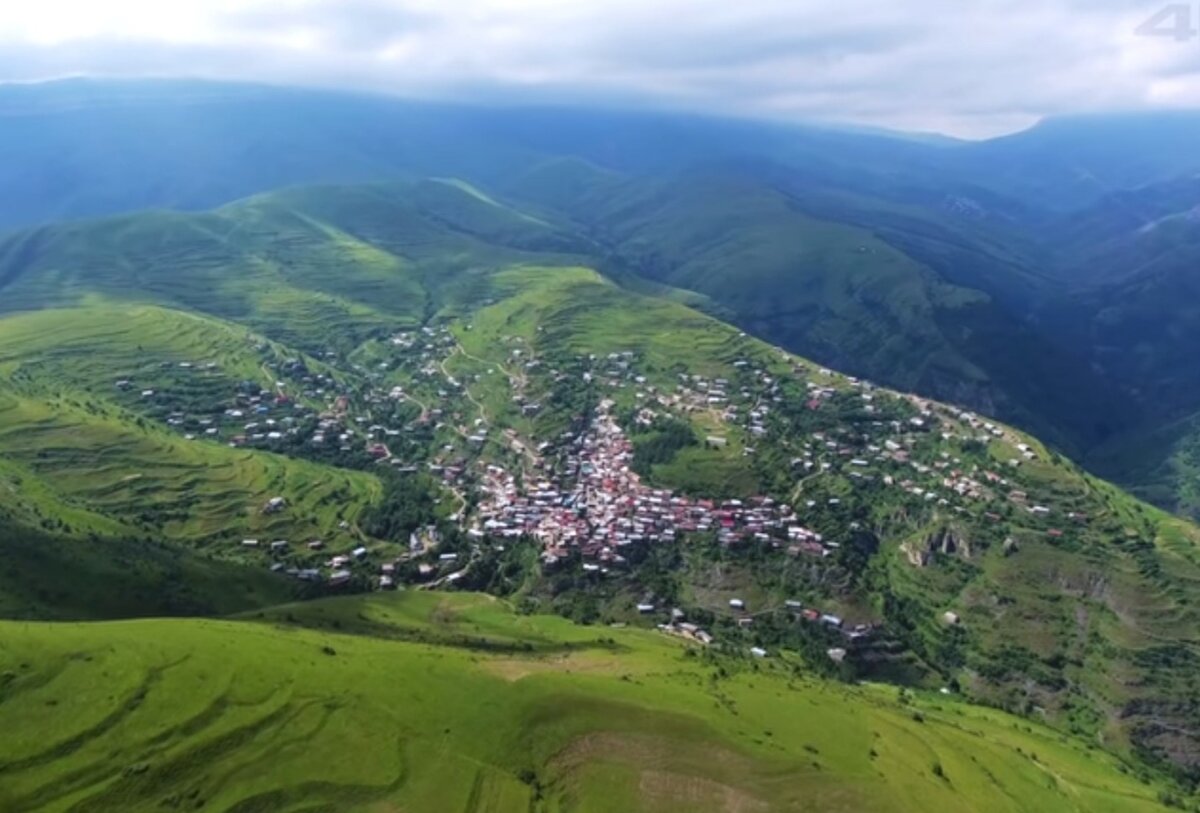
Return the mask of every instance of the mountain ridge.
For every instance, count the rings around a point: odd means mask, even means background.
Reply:
[[[840,375],[760,341],[650,286],[628,286],[549,243],[543,252],[510,245],[559,233],[457,185],[437,182],[432,216],[421,186],[301,189],[239,203],[216,214],[156,214],[62,227],[4,290],[7,354],[0,362],[0,389],[16,404],[42,404],[29,421],[1,411],[0,459],[19,473],[18,494],[42,471],[66,504],[120,517],[127,501],[170,491],[143,479],[190,459],[235,459],[304,473],[256,490],[236,515],[175,538],[200,554],[276,576],[296,588],[317,572],[316,590],[381,588],[384,579],[491,590],[538,609],[596,622],[645,624],[679,605],[736,649],[799,650],[814,673],[835,668],[827,650],[846,649],[844,669],[929,688],[952,686],[969,698],[1028,714],[1038,707],[1059,728],[1185,775],[1193,769],[1188,676],[1169,664],[1193,652],[1191,585],[1200,575],[1200,530],[1132,500],[1018,431],[963,410]],[[532,520],[514,520],[511,505],[551,489],[563,497],[585,473],[575,451],[604,437],[641,471],[621,499],[686,499],[700,511],[728,510],[732,530],[708,528],[695,543],[634,544],[617,564],[599,549],[560,557]],[[775,608],[791,601],[848,619],[846,631],[823,631],[786,612],[740,624],[734,600]],[[141,537],[204,517],[203,504],[184,504],[129,526]],[[113,453],[101,484],[75,461],[98,452],[97,442]],[[757,499],[792,508],[725,509],[702,505]],[[338,475],[343,493],[304,488]],[[95,440],[102,425],[139,442]],[[80,338],[44,355],[71,325]],[[859,625],[871,631],[861,646],[845,645]],[[147,438],[168,451],[138,459]],[[65,416],[89,432],[62,431]]]

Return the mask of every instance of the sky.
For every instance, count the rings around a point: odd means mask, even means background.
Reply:
[[[1190,4],[1131,0],[602,0],[17,0],[0,4],[0,81],[31,81],[81,75],[205,77],[378,91],[425,98],[681,109],[719,115],[801,121],[831,121],[979,137],[1021,129],[1045,116],[1078,112],[1200,106],[1200,0]]]

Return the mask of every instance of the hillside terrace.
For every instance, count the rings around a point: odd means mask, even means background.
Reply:
[[[1039,455],[1012,432],[974,415],[909,396],[893,396],[857,379],[840,379],[825,371],[815,381],[803,365],[792,365],[791,376],[768,370],[761,363],[738,359],[729,378],[678,373],[673,393],[664,392],[639,371],[637,355],[627,352],[587,357],[583,383],[615,391],[596,408],[584,430],[557,439],[553,447],[524,443],[508,429],[504,437],[534,463],[515,477],[482,448],[489,429],[481,417],[460,433],[469,443],[452,462],[435,467],[453,490],[467,469],[478,469],[478,509],[473,516],[454,515],[473,539],[531,537],[542,545],[542,561],[551,568],[577,548],[589,570],[602,573],[625,562],[620,549],[635,542],[669,542],[689,533],[712,534],[725,545],[749,539],[784,549],[792,555],[828,556],[838,547],[783,501],[761,496],[744,499],[696,499],[646,485],[631,466],[635,446],[617,420],[615,398],[633,395],[635,425],[649,427],[660,414],[685,417],[702,413],[725,434],[708,436],[707,443],[723,445],[728,434],[789,449],[792,472],[799,479],[791,500],[809,515],[821,505],[805,492],[813,477],[839,476],[856,483],[873,482],[925,503],[964,512],[968,503],[1020,505],[1037,522],[1056,514],[1050,500],[1030,495],[1031,487],[1015,488],[1010,476]],[[413,466],[391,446],[405,431],[384,417],[409,400],[421,412],[415,423],[438,420],[466,391],[445,369],[445,361],[462,350],[447,330],[427,328],[394,336],[387,344],[395,358],[371,365],[353,364],[371,383],[354,391],[327,372],[311,371],[297,359],[278,359],[262,344],[263,370],[275,379],[268,387],[242,381],[220,411],[172,401],[172,387],[162,385],[137,399],[190,438],[222,439],[233,445],[285,445],[284,453],[308,455],[325,444],[409,471]],[[963,460],[942,447],[953,443],[1002,444],[1011,448],[1008,476]],[[525,350],[509,359],[521,361],[520,399],[532,375],[552,389],[567,374]],[[403,370],[427,380],[421,401],[386,372]],[[214,363],[179,363],[174,375],[219,374]],[[834,417],[853,398],[861,415],[851,424]],[[138,383],[126,377],[117,382],[118,391],[136,396]],[[895,406],[909,403],[917,413],[900,419]],[[815,419],[822,430],[796,432]],[[842,497],[827,497],[825,502],[836,507]],[[424,393],[443,379],[434,396]],[[456,450],[448,444],[437,460]],[[1061,538],[1059,527],[1045,531]],[[1076,523],[1083,514],[1067,512]]]

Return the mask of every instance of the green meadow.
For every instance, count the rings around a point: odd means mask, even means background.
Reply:
[[[840,395],[820,412],[774,398],[766,443],[700,400],[685,415],[696,438],[647,463],[647,482],[715,498],[764,494],[801,505],[830,540],[869,528],[878,548],[825,569],[781,552],[721,552],[689,538],[665,579],[683,604],[728,622],[718,637],[741,651],[771,631],[733,629],[729,598],[771,608],[797,598],[857,620],[881,621],[917,687],[953,686],[967,697],[1022,714],[1010,717],[951,696],[827,682],[786,652],[761,660],[698,650],[654,632],[575,626],[555,617],[516,615],[501,601],[470,595],[371,595],[293,605],[299,582],[269,573],[266,554],[241,547],[242,538],[327,541],[330,552],[390,546],[363,533],[393,482],[361,464],[280,443],[294,457],[226,445],[241,419],[212,441],[164,424],[172,410],[219,417],[242,382],[272,388],[285,358],[338,378],[323,395],[303,396],[319,412],[335,391],[349,393],[360,421],[405,428],[438,409],[437,426],[405,448],[417,466],[463,456],[523,467],[510,442],[557,439],[603,397],[629,425],[636,410],[676,392],[684,373],[753,387],[739,360],[788,385],[850,388],[847,380],[761,342],[711,314],[732,303],[750,328],[806,322],[810,299],[837,299],[838,291],[803,290],[795,312],[714,283],[762,241],[708,242],[648,235],[681,256],[681,276],[643,279],[548,213],[530,214],[459,180],[282,191],[199,214],[155,213],[54,227],[0,244],[0,536],[0,617],[26,619],[156,618],[108,623],[0,624],[0,732],[0,810],[736,811],[781,810],[1158,810],[1160,772],[1195,753],[1186,733],[1194,695],[1200,532],[1096,480],[1032,440],[1039,459],[1026,463],[1009,443],[985,449],[944,437],[923,464],[1004,472],[1047,502],[1064,515],[1065,534],[1013,504],[992,520],[821,471],[799,476],[792,461],[816,434],[880,422]],[[887,308],[915,314],[922,343],[942,344],[929,314],[960,305],[954,290],[926,308],[892,253],[877,267],[844,231],[818,244],[801,228],[792,252],[823,268],[875,269],[895,278]],[[636,568],[607,594],[536,569],[512,583],[514,605],[567,611],[576,590],[604,621],[640,619],[633,605],[651,590]],[[405,356],[388,339],[425,327],[438,348]],[[771,204],[771,231],[811,223]],[[836,345],[850,335],[823,319],[812,336]],[[899,350],[867,331],[852,340],[876,345],[882,364]],[[654,444],[655,425],[629,430],[635,449]],[[466,443],[470,426],[495,429],[478,448]],[[628,353],[637,374],[623,375],[609,355]],[[952,552],[931,550],[948,533],[966,543]],[[403,410],[376,396],[403,385]],[[841,290],[857,309],[883,305]],[[286,511],[261,510],[276,495],[287,499]],[[696,282],[711,298],[669,287]],[[914,548],[930,553],[923,567],[908,558]],[[950,609],[964,621],[952,630],[942,619]]]
[[[1029,721],[963,704],[949,697],[820,682],[780,655],[754,661],[708,654],[657,633],[573,625],[555,617],[517,615],[496,599],[470,594],[404,593],[326,600],[228,620],[151,620],[72,624],[0,622],[0,809],[27,811],[566,811],[928,811],[1159,811],[1158,787],[1132,779],[1114,757]]]

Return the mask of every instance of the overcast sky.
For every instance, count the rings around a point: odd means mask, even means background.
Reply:
[[[9,0],[0,4],[0,80],[24,81],[75,75],[211,77],[356,88],[432,97],[643,105],[782,119],[829,120],[977,136],[1018,129],[1047,114],[1169,106],[1200,106],[1200,40],[1189,31],[1200,24],[1200,0],[1164,21],[1161,29],[1183,24],[1180,37],[1138,35],[1139,24],[1168,4],[1135,0],[743,0],[108,0]]]

